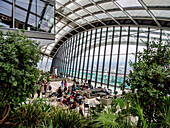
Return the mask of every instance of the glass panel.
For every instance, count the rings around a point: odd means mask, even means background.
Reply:
[[[120,74],[124,74],[125,64],[126,55],[120,55],[119,58],[119,62],[118,73]]]
[[[95,6],[92,6],[85,8],[90,11],[92,13],[100,11],[100,9]]]
[[[170,10],[151,10],[151,11],[154,15],[155,17],[164,18],[170,18]]]
[[[103,58],[105,57],[101,56],[99,58],[99,64],[98,71],[100,72],[101,71],[102,73],[103,63]]]
[[[106,19],[106,18],[110,19],[110,17],[109,17],[104,13],[100,13],[102,14],[98,14],[94,15],[96,16],[100,19]]]
[[[76,0],[76,2],[82,6],[89,4],[90,4],[90,1],[88,0]]]
[[[116,73],[116,69],[117,61],[117,55],[112,55],[112,60],[111,67],[111,71],[112,75],[114,73]]]
[[[11,28],[12,28],[12,4],[8,4],[8,3],[1,0],[0,1],[0,27]]]
[[[106,55],[108,56],[105,56],[105,63],[104,68],[104,72],[107,72],[108,74],[109,70],[109,66],[110,60],[110,56]]]
[[[71,3],[66,6],[66,7],[72,10],[74,10],[80,7],[78,7],[78,6],[73,3]],[[59,2],[62,3],[64,2]]]
[[[53,7],[50,5],[48,5],[46,9],[45,13],[43,17],[43,21],[42,19],[40,27],[41,31],[43,31],[53,33],[54,33],[54,30],[53,28],[53,31],[51,31],[53,27],[54,28],[54,7]]]
[[[133,17],[150,17],[150,15],[146,12],[148,11],[142,10],[127,10],[128,13]]]
[[[113,9],[117,9],[117,6],[112,2],[107,2],[105,3],[99,4],[104,10]]]
[[[95,21],[96,20],[93,16],[90,16],[83,18],[90,22],[91,21]]]
[[[76,18],[80,18],[78,16],[73,13],[67,16],[73,20],[78,19]]]
[[[90,55],[89,60],[88,70],[91,71],[92,61],[92,55],[91,57]]]
[[[45,3],[39,0],[37,0],[37,13],[38,15],[42,15],[42,12],[44,8],[45,4]]]
[[[164,1],[156,0],[143,0],[147,6],[170,6],[170,4],[169,0],[162,0]]]
[[[127,66],[126,74],[129,74],[130,70],[132,70],[132,67],[130,67],[130,63],[128,62],[132,61],[134,64],[135,60],[135,56],[133,55],[128,55]]]
[[[109,14],[113,15],[111,16],[115,18],[118,17],[128,17],[121,11],[117,11],[113,12],[109,12]]]
[[[26,9],[27,10],[28,9],[29,1],[17,0],[16,1],[16,5],[20,5],[19,6]]]
[[[94,62],[93,67],[93,71],[96,71],[97,67],[97,61],[98,57],[96,56],[94,56]]]
[[[142,5],[137,1],[139,0],[127,0],[129,1],[121,0],[116,0],[117,4],[118,3],[123,7],[142,7]]]
[[[51,68],[52,58],[49,58],[48,61],[46,69],[46,71],[50,71]]]
[[[81,16],[88,15],[88,13],[82,9],[78,11],[76,11],[77,14]]]
[[[27,12],[16,7],[15,8],[15,19],[16,17],[15,22],[15,27],[21,29],[25,28],[24,25],[25,27],[25,23]]]

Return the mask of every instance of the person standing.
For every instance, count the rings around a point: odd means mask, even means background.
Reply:
[[[40,89],[41,85],[39,84],[37,84],[37,94],[39,98],[40,96]]]
[[[88,82],[89,87],[91,87],[91,79],[89,79]]]
[[[61,83],[62,91],[64,87],[64,84],[63,79]]]
[[[66,88],[67,86],[67,81],[65,79],[65,83],[64,84]]]

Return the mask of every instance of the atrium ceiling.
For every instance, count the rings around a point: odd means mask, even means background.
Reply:
[[[49,45],[44,45],[42,49],[44,49],[44,53],[50,55],[48,56],[54,57],[57,51],[63,43],[71,37],[81,32],[100,27],[115,26],[124,26],[145,27],[149,27],[157,29],[162,29],[165,34],[169,37],[170,35],[169,31],[170,25],[170,0],[114,0],[56,0],[55,3],[56,10],[55,14],[56,22],[56,32],[55,43],[47,44]]]

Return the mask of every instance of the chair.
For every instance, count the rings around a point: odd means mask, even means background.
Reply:
[[[46,96],[46,92],[42,92],[42,98],[45,98],[43,96],[47,97]]]
[[[90,112],[90,109],[89,104],[84,104],[84,116],[86,112],[87,114],[87,118]]]

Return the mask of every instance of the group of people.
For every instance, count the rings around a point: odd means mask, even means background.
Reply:
[[[79,111],[83,116],[83,111],[81,110],[83,110],[82,106],[83,108],[82,102],[87,102],[87,95],[85,94],[82,96],[80,96],[79,92],[76,92],[76,90],[77,90],[79,86],[77,82],[75,85],[75,82],[69,90],[68,88],[66,79],[65,81],[61,81],[61,84],[55,92],[54,92],[50,95],[49,96],[49,97],[56,96],[57,96],[58,102],[61,103],[59,104],[63,106],[64,105],[68,106],[70,109],[74,109],[78,107],[79,107]]]
[[[37,85],[35,86],[37,86],[37,90],[36,91],[39,98],[40,96],[41,91],[42,93],[46,93],[48,89],[50,92],[52,89],[52,88],[49,81],[45,80],[41,81],[42,80],[39,80]]]

